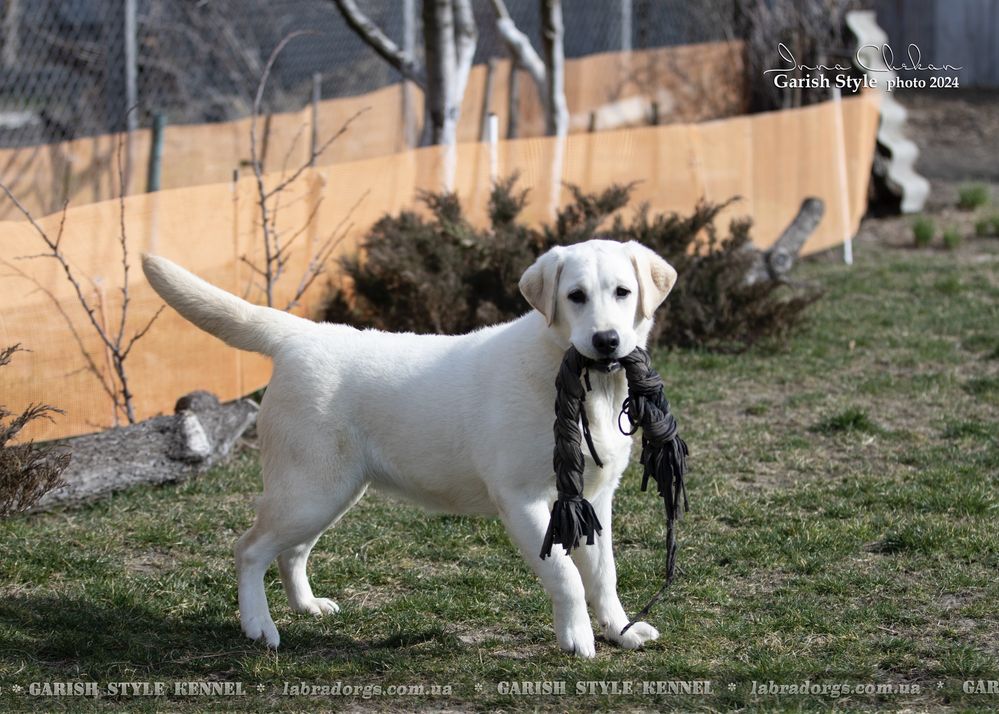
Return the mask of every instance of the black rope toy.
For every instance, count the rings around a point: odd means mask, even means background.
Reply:
[[[646,491],[650,477],[655,481],[665,507],[667,558],[664,584],[642,609],[621,631],[621,636],[637,621],[641,620],[665,594],[675,576],[677,545],[674,529],[675,523],[689,508],[684,482],[688,449],[682,438],[665,396],[662,378],[652,367],[649,353],[640,348],[615,361],[598,361],[585,357],[571,345],[565,354],[556,379],[554,471],[558,496],[552,507],[550,522],[542,546],[540,558],[550,557],[553,544],[561,544],[567,555],[585,538],[586,545],[592,545],[602,529],[592,505],[583,495],[583,459],[581,441],[585,439],[589,451],[598,468],[603,466],[594,448],[584,403],[586,394],[590,390],[589,373],[590,368],[606,372],[624,370],[628,386],[628,395],[618,416],[618,426],[624,434],[630,435],[642,428],[642,449],[640,461],[644,468],[641,490]],[[631,429],[621,427],[621,416],[627,416]]]

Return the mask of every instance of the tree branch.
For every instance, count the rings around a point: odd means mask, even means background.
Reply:
[[[265,293],[267,306],[273,306],[273,279],[270,271],[273,261],[272,233],[267,201],[268,194],[264,179],[262,163],[258,149],[257,132],[257,124],[265,88],[274,64],[281,51],[295,38],[309,33],[302,30],[286,35],[276,46],[269,57],[257,87],[253,104],[250,128],[250,140],[251,164],[256,182],[263,235],[265,262],[268,271],[265,282]]]
[[[116,328],[108,327],[97,319],[95,308],[85,296],[82,286],[61,247],[66,218],[68,203],[64,204],[57,235],[54,239],[47,233],[5,184],[0,181],[0,188],[11,200],[46,245],[49,252],[44,256],[55,259],[62,269],[90,323],[106,350],[114,374],[109,377],[110,385],[105,381],[93,358],[86,350],[80,337],[59,302],[49,290],[43,289],[55,304],[57,309],[70,324],[71,331],[83,355],[88,370],[93,372],[112,400],[116,423],[119,410],[123,411],[129,424],[135,422],[134,397],[130,386],[125,362],[134,344],[148,332],[163,308],[159,311],[125,344],[125,336],[130,299],[129,281],[129,255],[127,241],[125,215],[126,211],[123,154],[124,139],[119,138],[117,149],[117,165],[119,181],[119,243],[123,273],[121,306]]]
[[[266,279],[267,275],[265,271],[255,265],[246,255],[240,256],[240,261],[245,264],[255,272]]]
[[[320,246],[315,255],[310,261],[295,293],[285,308],[287,312],[294,308],[304,294],[317,278],[322,274],[334,251],[347,236],[353,224],[347,224],[347,222],[361,203],[370,193],[370,189],[360,197]]]
[[[51,257],[57,260],[63,270],[65,276],[73,288],[78,301],[85,311],[92,326],[106,347],[113,349],[114,344],[96,318],[94,309],[84,295],[82,287],[72,271],[68,261],[60,249],[58,242],[52,240],[37,222],[29,211],[20,202],[5,183],[0,182],[0,188],[14,204],[19,211],[33,227],[50,251],[45,257]],[[67,209],[64,205],[64,214]]]
[[[542,42],[546,69],[547,73],[545,87],[547,114],[546,128],[549,135],[561,137],[568,133],[569,114],[565,96],[564,79],[564,28],[560,0],[542,0]]]
[[[84,369],[92,373],[101,385],[117,410],[118,404],[117,397],[114,390],[114,384],[108,384],[103,374],[97,366],[93,358],[84,345],[82,338],[73,321],[58,299],[49,289],[45,287],[35,278],[21,270],[15,265],[5,260],[0,260],[0,262],[12,270],[15,275],[33,283],[37,289],[46,295],[50,300],[55,308],[63,318],[87,365]],[[2,359],[0,359],[0,366],[2,366]],[[41,257],[51,257],[46,255]]]
[[[464,96],[477,45],[478,34],[471,3],[471,0],[454,0],[454,7],[456,63],[455,96],[460,108],[460,104]]]
[[[546,71],[544,62],[531,43],[530,39],[520,30],[516,26],[502,0],[492,0],[492,5],[497,18],[496,27],[514,60],[513,61],[528,72],[537,86],[543,102],[545,98]]]
[[[125,349],[122,354],[121,359],[124,360],[128,355],[135,343],[145,335],[151,328],[157,319],[167,306],[161,305],[154,315],[150,319],[145,326],[136,332],[129,341]]]
[[[282,170],[282,177],[269,189],[258,149],[257,124],[266,83],[277,58],[290,41],[299,35],[311,33],[297,32],[285,36],[269,57],[257,87],[250,127],[250,142],[251,160],[256,186],[256,204],[260,212],[259,223],[262,235],[264,254],[262,264],[258,265],[244,254],[238,259],[263,281],[262,289],[268,306],[275,307],[275,289],[289,265],[289,256],[296,241],[317,218],[322,198],[312,207],[303,225],[286,240],[282,237],[285,232],[278,229],[277,217],[287,189],[309,169],[314,168],[316,161],[335,141],[346,133],[353,122],[371,108],[363,108],[347,119],[337,131],[320,144],[311,148],[309,158],[290,171],[287,166],[291,151],[286,155]],[[324,269],[328,254],[318,264],[315,259],[309,263],[299,289],[286,309],[290,309],[315,278],[315,274]],[[286,206],[307,199],[303,196],[291,200]],[[324,242],[319,250],[322,254],[328,243]],[[291,143],[297,143],[300,132]],[[251,278],[251,287],[256,282]]]
[[[124,138],[119,137],[116,155],[116,159],[119,184],[119,242],[121,249],[121,259],[123,271],[122,296],[122,302],[119,326],[114,338],[116,351],[121,351],[122,342],[126,328],[127,312],[130,300],[129,283],[129,267],[125,220],[125,175],[123,157]],[[61,240],[62,228],[65,218],[65,212],[59,230],[59,240]]]
[[[352,123],[362,115],[371,109],[368,107],[363,107],[347,119],[340,128],[322,144],[315,149],[311,151],[310,156],[305,163],[300,166],[293,172],[291,176],[283,180],[273,188],[267,191],[266,196],[268,198],[281,192],[297,179],[306,170],[312,167],[316,159],[320,157],[333,143],[347,131]]]
[[[426,92],[427,81],[419,65],[414,57],[401,49],[389,38],[384,34],[378,26],[362,13],[353,0],[332,0],[348,25],[367,45],[405,77]]]

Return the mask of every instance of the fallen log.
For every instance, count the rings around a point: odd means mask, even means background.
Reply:
[[[747,272],[745,279],[746,284],[753,284],[765,281],[783,281],[793,266],[804,244],[817,227],[824,214],[824,203],[820,198],[810,197],[804,200],[796,216],[771,247],[765,251],[753,250],[756,255],[754,263]]]
[[[71,453],[70,464],[63,473],[64,485],[46,494],[32,510],[46,510],[56,506],[79,505],[139,484],[160,484],[181,482],[227,459],[239,438],[255,423],[258,407],[254,402],[244,399],[222,404],[209,392],[194,392],[178,400],[174,415],[158,416],[130,426],[111,429],[96,434],[72,438],[62,443]]]

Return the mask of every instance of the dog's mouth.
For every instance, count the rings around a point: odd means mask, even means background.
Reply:
[[[609,358],[598,360],[594,360],[592,363],[591,368],[597,371],[605,373],[611,373],[615,372],[621,368],[621,364],[617,359]]]

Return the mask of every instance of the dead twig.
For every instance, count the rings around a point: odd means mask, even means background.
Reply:
[[[73,326],[72,332],[90,371],[95,375],[112,401],[116,422],[119,414],[123,414],[129,424],[135,423],[134,395],[129,382],[126,360],[137,341],[147,334],[162,311],[163,306],[139,329],[130,337],[126,337],[130,302],[129,281],[129,258],[125,219],[123,139],[119,138],[117,149],[117,164],[119,184],[119,231],[118,240],[121,252],[122,278],[122,301],[116,327],[110,328],[97,318],[97,307],[87,296],[79,278],[62,249],[62,243],[69,202],[64,203],[57,233],[54,238],[41,226],[8,186],[0,180],[0,188],[30,224],[46,246],[47,252],[22,258],[50,258],[57,261],[72,288],[77,301],[87,315],[87,319],[108,354],[113,376],[106,379],[97,366],[96,360],[84,347],[81,337]],[[52,292],[43,289],[67,321],[71,322]],[[27,274],[7,263],[18,274],[29,279]]]
[[[260,285],[267,305],[274,308],[276,299],[275,292],[276,285],[286,273],[292,248],[299,237],[313,225],[322,202],[321,198],[312,206],[304,223],[287,238],[278,230],[277,217],[283,204],[286,209],[289,202],[281,203],[285,192],[311,168],[315,166],[316,161],[334,142],[345,134],[356,119],[363,115],[369,108],[363,108],[348,118],[341,127],[323,142],[313,147],[305,161],[289,171],[287,165],[302,132],[297,133],[285,156],[280,177],[272,186],[268,186],[259,149],[258,120],[268,80],[277,57],[291,41],[300,36],[314,33],[299,31],[286,35],[275,47],[265,65],[255,93],[250,128],[250,163],[255,177],[256,199],[264,254],[262,263],[256,263],[244,254],[240,259],[261,281]],[[306,267],[295,293],[284,309],[289,310],[296,306],[307,289],[324,270],[335,249],[346,235],[339,234],[339,227],[322,242]],[[341,224],[354,212],[354,206]]]
[[[61,303],[52,292],[43,286],[33,277],[8,261],[1,261],[14,272],[14,276],[33,282],[38,290],[46,295],[63,318],[86,363],[85,370],[93,374],[100,384],[108,397],[114,403],[116,396],[113,383],[109,383],[105,375],[97,366],[92,356],[85,348],[82,337],[74,322]],[[69,374],[72,374],[80,370],[75,370]]]
[[[360,204],[368,195],[371,191],[366,191],[355,203],[337,226],[320,246],[315,255],[310,261],[294,295],[287,305],[285,309],[290,310],[297,305],[299,300],[323,271],[331,258],[335,250],[346,237],[353,224],[348,224],[347,221]]]

